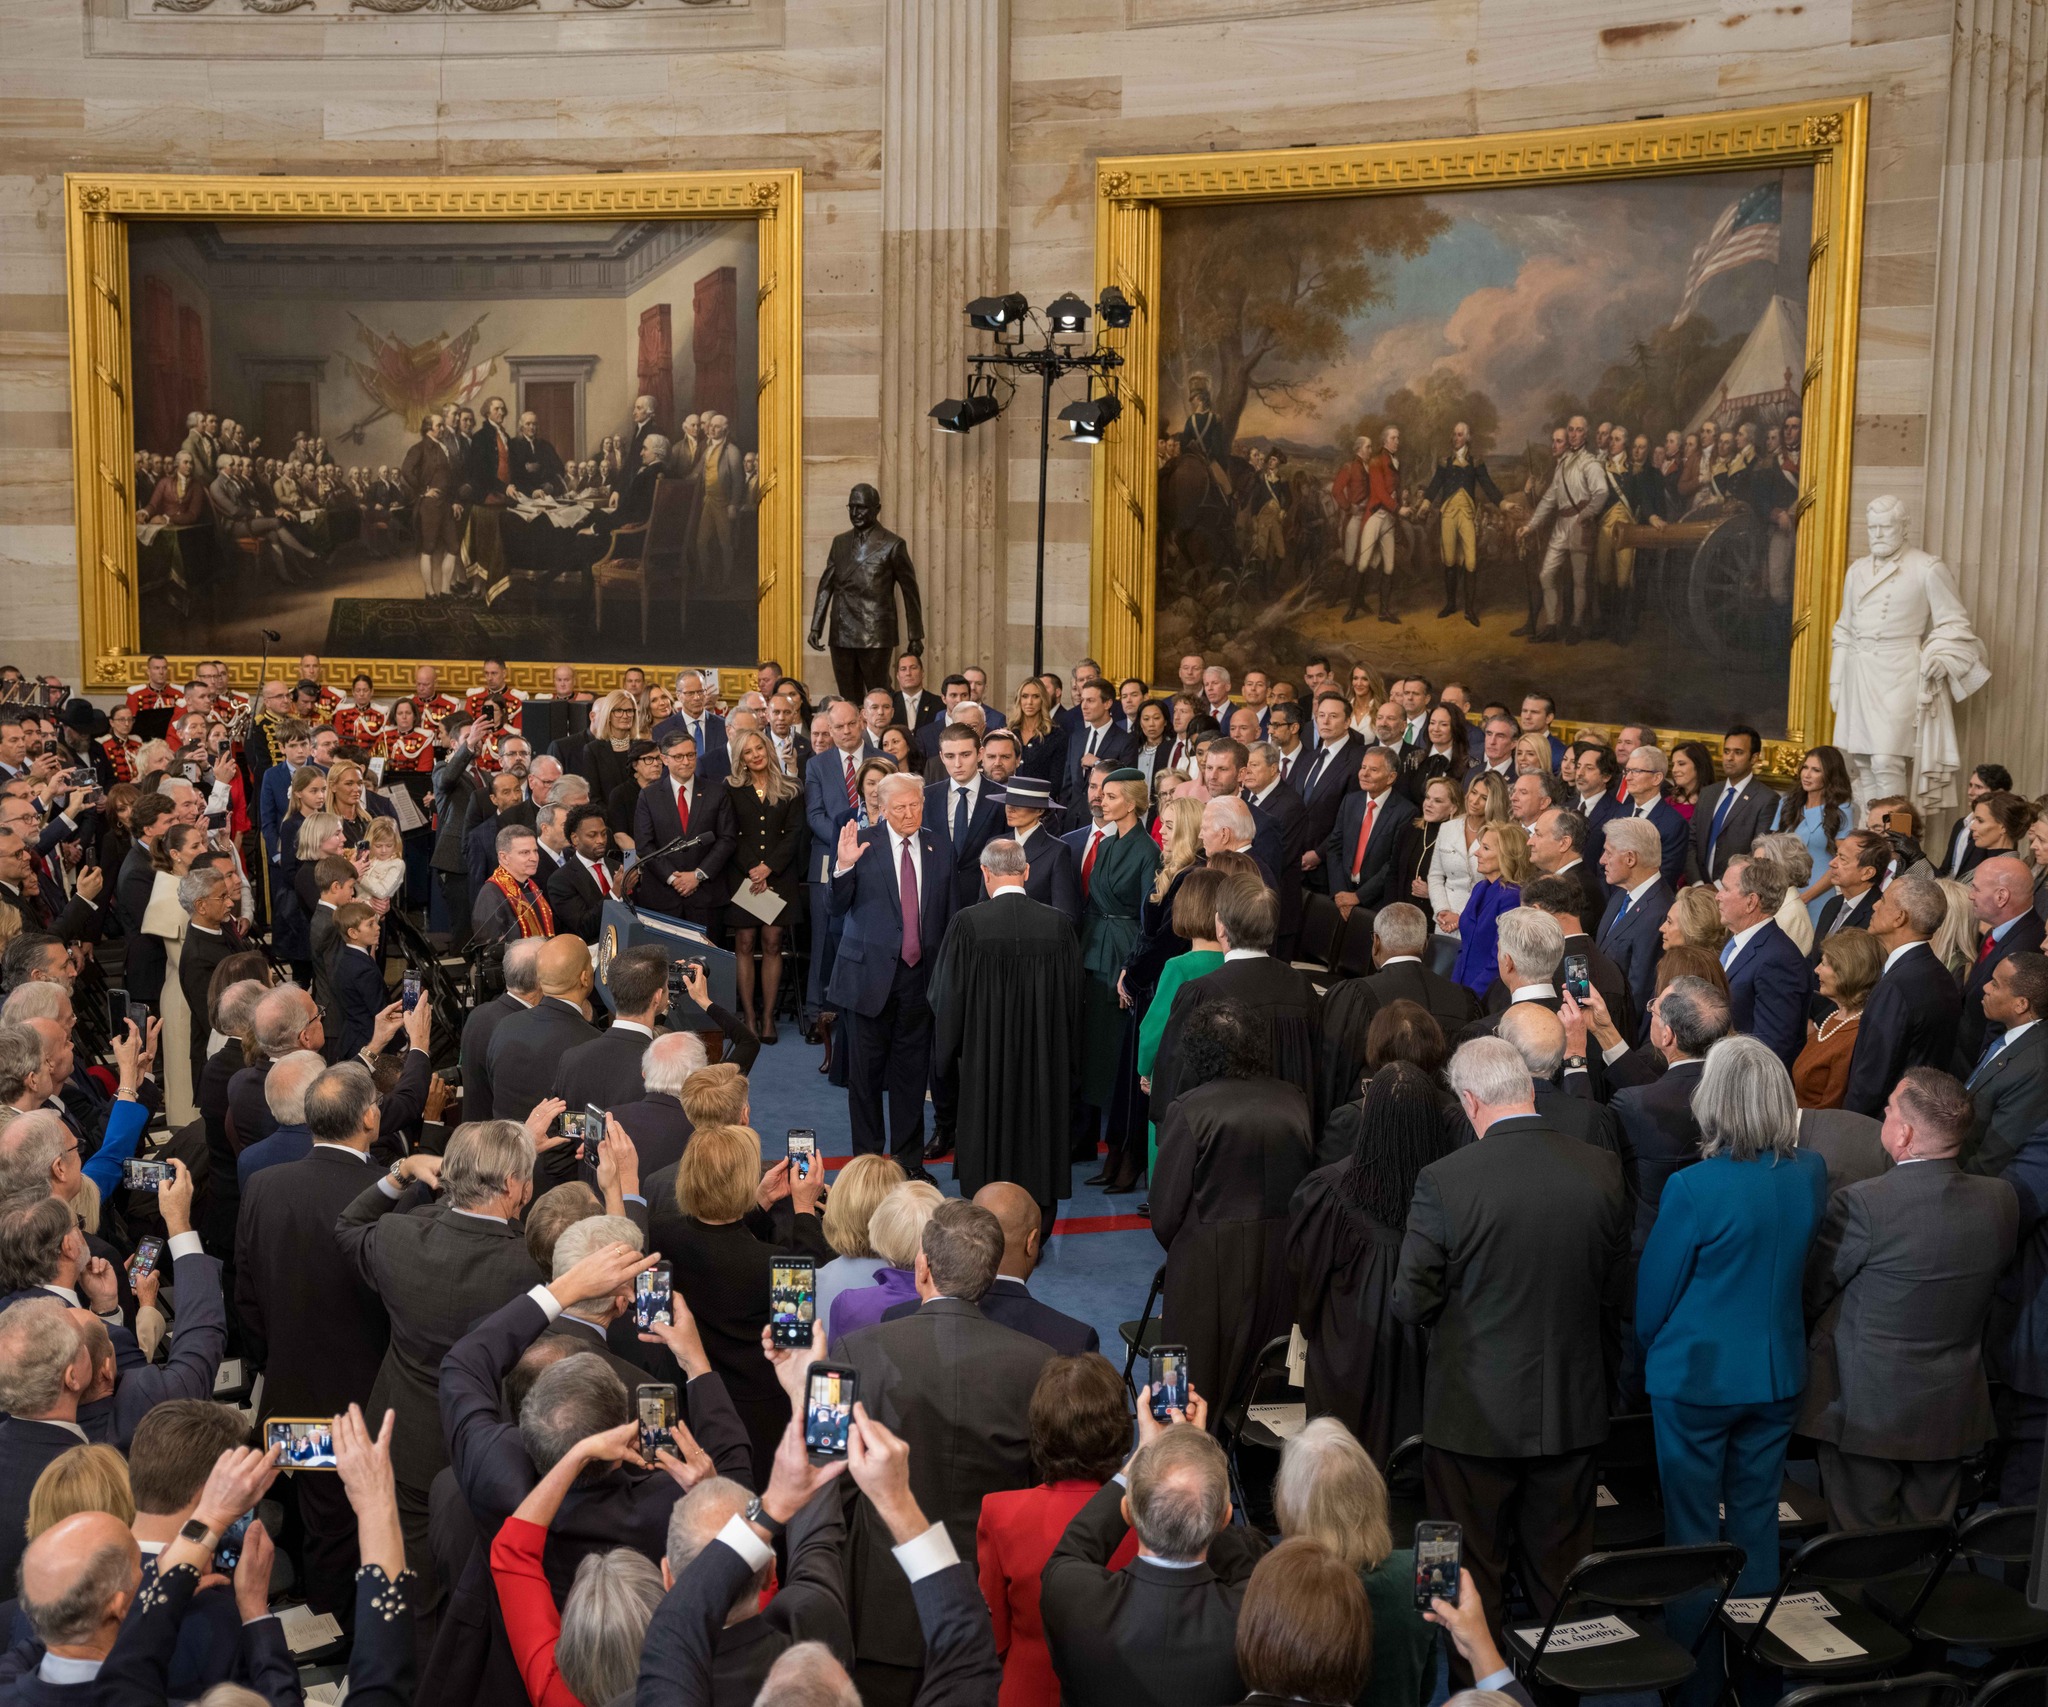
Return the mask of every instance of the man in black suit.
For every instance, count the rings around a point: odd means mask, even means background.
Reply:
[[[1957,1072],[1971,1095],[1973,1110],[1972,1126],[1959,1157],[1968,1172],[1994,1177],[2001,1175],[2026,1141],[2048,1118],[2048,1028],[2039,1023],[2048,1010],[2048,957],[2034,950],[2021,950],[2002,955],[1983,992],[1983,1015],[1995,1034],[1966,1072]],[[1957,1049],[1957,1067],[1963,1068],[1961,1048]]]
[[[656,946],[643,944],[623,950],[613,956],[608,976],[613,1008],[612,1022],[605,1030],[561,1053],[550,1092],[578,1112],[590,1103],[607,1109],[616,1103],[638,1102],[644,1093],[641,1062],[669,1008],[666,954]]]
[[[475,1008],[464,1023],[458,1060],[462,1077],[462,1119],[492,1118],[491,1086],[487,1066],[490,1046],[499,1025],[508,1017],[531,1009],[541,998],[538,973],[539,959],[547,938],[518,939],[507,946],[502,966],[506,987],[499,995]]]
[[[547,940],[539,955],[537,971],[541,1000],[529,1010],[503,1019],[491,1037],[485,1071],[491,1083],[491,1111],[494,1119],[523,1121],[535,1106],[553,1093],[563,1059],[570,1050],[600,1036],[589,1017],[594,976],[587,950],[578,938],[559,936]]]
[[[1462,1523],[1465,1558],[1495,1628],[1500,1626],[1503,1578],[1511,1552],[1540,1617],[1553,1611],[1566,1573],[1592,1548],[1597,1450],[1607,1435],[1628,1244],[1628,1203],[1619,1159],[1547,1128],[1536,1114],[1532,1079],[1519,1053],[1498,1037],[1463,1044],[1449,1066],[1449,1082],[1479,1140],[1431,1164],[1418,1178],[1392,1296],[1395,1317],[1432,1331],[1423,1420],[1425,1505],[1430,1516]],[[1462,1660],[1452,1660],[1454,1686],[1467,1683]]]
[[[1848,830],[1839,837],[1826,870],[1834,888],[1816,921],[1809,963],[1817,966],[1823,942],[1844,929],[1867,929],[1883,877],[1893,851],[1887,838],[1866,830]]]
[[[685,1081],[708,1064],[702,1042],[692,1033],[664,1032],[646,1047],[640,1067],[644,1092],[638,1100],[612,1105],[609,1112],[632,1140],[639,1158],[639,1175],[644,1181],[659,1170],[672,1168],[680,1159],[694,1126],[680,1099]]]
[[[1228,1469],[1223,1451],[1206,1429],[1207,1404],[1191,1399],[1188,1416],[1163,1425],[1142,1398],[1138,1410],[1140,1445],[1120,1478],[1108,1481],[1071,1521],[1044,1568],[1040,1604],[1048,1646],[1066,1707],[1111,1707],[1138,1700],[1211,1704],[1243,1698],[1235,1651],[1237,1615],[1252,1573],[1266,1546],[1257,1530],[1231,1524]],[[1134,1529],[1139,1554],[1120,1570],[1109,1569],[1112,1555]]]
[[[634,838],[640,861],[636,905],[649,910],[681,917],[709,932],[716,928],[726,895],[721,877],[739,838],[723,784],[698,777],[698,750],[686,731],[674,731],[663,742],[662,755],[668,775],[642,790],[634,815]],[[694,845],[665,853],[660,851],[680,839],[703,838]]]
[[[1028,1283],[1042,1253],[1043,1221],[1040,1208],[1027,1190],[1006,1180],[985,1184],[971,1200],[994,1215],[1003,1229],[1004,1249],[997,1275],[978,1303],[984,1317],[1044,1342],[1062,1357],[1100,1351],[1098,1330],[1043,1303],[1031,1294]],[[922,1301],[908,1301],[885,1310],[882,1320],[891,1322],[916,1313]]]
[[[1357,768],[1357,791],[1343,800],[1322,850],[1322,866],[1338,908],[1347,919],[1356,907],[1372,911],[1389,900],[1400,900],[1395,875],[1395,854],[1403,829],[1418,816],[1414,803],[1396,789],[1397,777],[1386,749],[1367,748]]]
[[[1690,823],[1695,868],[1706,882],[1718,883],[1730,858],[1748,852],[1757,837],[1770,829],[1779,805],[1779,796],[1753,773],[1762,749],[1762,737],[1756,729],[1741,724],[1728,729],[1722,744],[1723,780],[1702,790]]]
[[[345,855],[332,855],[321,858],[314,869],[318,896],[309,927],[313,998],[319,1008],[325,1036],[322,1051],[330,1061],[339,1059],[343,1027],[338,996],[332,981],[333,963],[341,945],[337,920],[339,908],[356,900],[356,869]]]
[[[952,906],[957,909],[974,904],[981,896],[980,855],[989,842],[1007,831],[1002,791],[989,783],[981,769],[980,738],[968,724],[945,725],[935,745],[945,778],[926,785],[924,818],[954,862]]]
[[[1603,834],[1601,866],[1609,888],[1609,899],[1596,927],[1595,945],[1617,967],[1628,994],[1630,1012],[1642,1021],[1654,991],[1656,966],[1663,953],[1661,929],[1675,898],[1659,869],[1660,847],[1655,828],[1639,819],[1610,820]],[[1632,1038],[1641,1030],[1616,1015],[1616,1023]]]
[[[1555,1131],[1614,1154],[1622,1161],[1624,1185],[1633,1198],[1635,1178],[1634,1161],[1618,1118],[1608,1105],[1562,1087],[1563,1067],[1567,1046],[1567,1034],[1561,1017],[1540,1004],[1524,1001],[1499,1017],[1496,1035],[1514,1046],[1532,1075],[1538,1119]]]
[[[926,688],[922,658],[917,652],[907,651],[898,657],[895,666],[896,689],[892,696],[891,717],[913,737],[928,724],[944,718],[946,707],[943,699]]]
[[[128,943],[122,979],[132,998],[147,1004],[153,1013],[160,1009],[162,981],[168,964],[163,939],[146,935],[141,929],[154,883],[153,851],[175,821],[176,802],[160,792],[141,796],[130,815],[135,838],[115,880],[114,909]]]
[[[1892,1088],[1909,1068],[1929,1065],[1945,1071],[1954,1064],[1962,998],[1954,978],[1928,944],[1946,918],[1946,897],[1934,879],[1902,877],[1886,888],[1873,909],[1870,928],[1887,954],[1883,973],[1865,1000],[1842,1106],[1860,1114],[1881,1115]]]
[[[66,1303],[56,1297],[32,1297],[0,1311],[0,1487],[0,1573],[12,1584],[26,1541],[26,1522],[31,1491],[42,1471],[66,1451],[87,1441],[77,1421],[79,1407],[94,1378],[93,1359]]]
[[[2035,876],[2023,860],[2012,854],[1992,854],[1983,859],[1969,874],[1973,917],[1986,934],[1963,986],[1963,1006],[1958,1026],[1956,1061],[1958,1068],[1973,1067],[1986,1042],[1997,1031],[1997,1022],[1988,1017],[1984,1001],[1986,988],[1999,962],[2017,952],[2040,951],[2044,938],[2044,921],[2033,910]]]
[[[1524,1003],[1535,1003],[1556,1014],[1562,1007],[1562,996],[1557,982],[1563,957],[1564,930],[1554,916],[1525,905],[1500,914],[1497,952],[1498,976],[1487,1002],[1488,1011],[1467,1026],[1454,1041],[1460,1043],[1497,1033],[1501,1015]]]
[[[2012,1184],[1962,1172],[1956,1159],[1969,1129],[1970,1097],[1952,1077],[1933,1068],[1906,1068],[1884,1103],[1883,1144],[1898,1166],[1835,1194],[1807,1262],[1805,1308],[1811,1330],[1808,1377],[1796,1430],[1818,1441],[1822,1486],[1834,1528],[1949,1522],[1954,1514],[1964,1465],[1996,1432],[1982,1351],[1986,1323],[1997,1284],[2015,1253],[2020,1210]],[[1886,893],[1918,883],[1903,878]]]
[[[1674,893],[1685,884],[1691,831],[1687,821],[1662,793],[1669,770],[1669,758],[1657,747],[1644,743],[1629,754],[1623,768],[1623,783],[1627,792],[1623,804],[1623,814],[1649,823],[1660,834],[1660,873]]]
[[[1284,958],[1290,958],[1298,934],[1304,899],[1304,875],[1301,856],[1306,850],[1307,810],[1295,789],[1280,779],[1281,750],[1269,740],[1260,740],[1248,746],[1241,776],[1244,795],[1257,820],[1268,821],[1277,829],[1278,853],[1276,884],[1280,900],[1280,933],[1275,950]]]
[[[920,1507],[945,1526],[957,1556],[974,1571],[977,1521],[984,1494],[1035,1484],[1026,1420],[1032,1391],[1053,1350],[1043,1342],[989,1320],[978,1307],[1000,1268],[1005,1236],[996,1216],[975,1205],[949,1199],[935,1208],[926,1226],[914,1273],[922,1307],[912,1316],[857,1332],[835,1347],[836,1356],[859,1371],[859,1393],[868,1415],[905,1437],[911,1451],[911,1488]],[[910,1701],[926,1658],[909,1586],[890,1562],[889,1526],[870,1500],[854,1506],[849,1540],[857,1666],[863,1696],[871,1701]]]
[[[1392,1002],[1404,1000],[1424,1007],[1447,1038],[1454,1037],[1479,1014],[1479,1003],[1467,988],[1430,970],[1421,959],[1428,942],[1428,925],[1419,906],[1403,901],[1383,906],[1373,918],[1372,957],[1377,970],[1367,977],[1342,980],[1329,989],[1322,1002],[1323,1109],[1334,1110],[1357,1095],[1366,1059],[1367,1034],[1376,1015]]]
[[[1564,977],[1563,964],[1574,956],[1585,959],[1588,980],[1626,1035],[1635,1034],[1635,1003],[1619,966],[1589,937],[1576,910],[1583,900],[1583,890],[1567,876],[1535,876],[1522,887],[1522,906],[1547,914],[1558,922],[1562,935],[1561,959],[1554,980],[1561,988]],[[1497,1012],[1508,1004],[1510,990],[1499,977],[1487,994],[1486,1007]]]
[[[459,1127],[444,1156],[410,1155],[348,1203],[335,1224],[335,1240],[360,1281],[378,1296],[391,1323],[391,1337],[370,1394],[367,1414],[398,1413],[391,1455],[409,1563],[423,1576],[417,1604],[433,1614],[445,1587],[436,1581],[427,1532],[431,1483],[448,1461],[439,1412],[438,1371],[450,1348],[482,1317],[543,1280],[521,1236],[519,1217],[532,1195],[535,1151],[532,1134],[508,1122],[496,1120]]]
[[[1571,910],[1589,932],[1597,930],[1605,914],[1608,893],[1606,883],[1587,855],[1587,820],[1568,807],[1550,808],[1538,816],[1529,838],[1530,859],[1538,872],[1570,881],[1579,891],[1578,902]]]
[[[581,936],[585,942],[596,942],[606,900],[628,898],[637,886],[637,875],[621,872],[604,808],[588,803],[571,808],[565,819],[568,853],[546,882],[545,892],[554,912],[557,931]]]
[[[1333,893],[1331,876],[1324,868],[1324,845],[1336,826],[1340,809],[1357,787],[1364,739],[1349,729],[1349,705],[1342,695],[1332,692],[1319,697],[1313,709],[1318,746],[1299,775],[1298,789],[1305,805],[1303,829],[1305,889],[1325,894]]]
[[[1141,737],[1117,728],[1113,715],[1116,704],[1114,689],[1106,682],[1096,680],[1083,684],[1078,693],[1078,721],[1069,734],[1059,796],[1071,814],[1087,799],[1087,784],[1091,770],[1106,774],[1134,763]]]
[[[379,1136],[381,1119],[373,1080],[357,1063],[330,1068],[307,1093],[307,1122],[315,1128],[313,1146],[304,1159],[261,1170],[251,1178],[242,1199],[235,1240],[235,1304],[250,1365],[264,1372],[263,1416],[331,1416],[368,1396],[388,1348],[389,1323],[382,1301],[335,1242],[335,1221],[381,1172],[369,1153]],[[306,1596],[316,1611],[338,1612],[354,1603],[355,1529],[345,1491],[333,1475],[297,1478],[301,1509],[307,1520]]]
[[[1664,1185],[1674,1173],[1699,1159],[1700,1130],[1690,1108],[1708,1049],[1731,1031],[1727,1000],[1704,978],[1677,978],[1654,1000],[1649,1037],[1668,1063],[1665,1073],[1649,1084],[1619,1089],[1612,1098],[1636,1161],[1636,1200],[1631,1252],[1639,1256],[1656,1217]]]

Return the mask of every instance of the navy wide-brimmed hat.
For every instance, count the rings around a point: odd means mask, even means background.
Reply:
[[[1004,785],[1004,804],[1043,811],[1050,809],[1053,803],[1049,783],[1041,779],[1014,775]]]

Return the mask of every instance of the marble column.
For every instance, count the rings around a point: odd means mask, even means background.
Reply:
[[[2037,794],[2048,766],[2048,720],[2041,715],[2040,662],[2048,648],[2048,599],[2041,590],[2048,557],[2048,517],[2041,476],[2048,452],[2048,148],[2044,148],[2044,87],[2048,87],[2048,10],[2036,0],[1957,0],[1940,211],[1924,546],[1949,562],[1989,652],[1993,680],[1959,709],[1959,742],[1965,766],[1989,760],[2009,766],[2019,793]]]
[[[884,522],[908,541],[924,593],[928,664],[938,673],[976,662],[995,673],[995,639],[1002,610],[1003,427],[993,422],[964,437],[940,434],[927,416],[934,403],[964,394],[969,333],[962,312],[968,299],[1005,289],[1007,256],[1004,183],[1007,157],[1009,0],[886,0],[882,169],[882,361],[880,480]]]

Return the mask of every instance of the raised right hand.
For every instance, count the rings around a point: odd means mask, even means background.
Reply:
[[[849,818],[841,827],[836,852],[837,866],[852,867],[867,850],[867,845],[859,841],[859,830],[855,819]]]

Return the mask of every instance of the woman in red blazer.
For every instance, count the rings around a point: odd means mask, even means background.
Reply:
[[[1131,1424],[1121,1379],[1114,1367],[1098,1353],[1054,1358],[1044,1367],[1033,1393],[1028,1416],[1033,1462],[1044,1483],[1036,1488],[987,1494],[983,1499],[976,1534],[980,1586],[991,1612],[996,1646],[1005,1663],[998,1707],[1059,1707],[1060,1688],[1050,1660],[1040,1613],[1040,1574],[1068,1524],[1100,1487],[1119,1470],[1131,1447]],[[1136,1533],[1127,1536],[1111,1560],[1111,1569],[1120,1569],[1136,1555]]]

